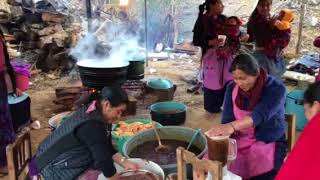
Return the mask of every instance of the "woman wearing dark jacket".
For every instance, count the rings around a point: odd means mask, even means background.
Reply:
[[[231,71],[234,79],[235,80],[228,85],[225,96],[222,118],[222,124],[215,126],[206,133],[210,136],[230,135],[237,140],[238,152],[236,160],[231,163],[229,170],[245,179],[256,180],[273,180],[276,174],[283,163],[286,154],[285,127],[285,105],[286,90],[283,83],[268,75],[257,63],[251,55],[245,54],[240,54],[235,58],[231,67]]]
[[[93,101],[82,107],[74,113],[57,129],[41,143],[33,160],[29,165],[31,176],[37,176],[46,180],[86,179],[86,174],[90,174],[100,175],[92,172],[101,171],[104,176],[111,180],[115,180],[119,179],[116,173],[114,162],[128,169],[137,170],[138,166],[131,162],[115,151],[111,141],[111,127],[113,122],[117,121],[125,110],[128,102],[127,94],[119,87],[104,87],[100,93],[96,93]]]
[[[6,157],[6,146],[11,143],[15,141],[15,134],[9,108],[8,101],[8,93],[14,93],[16,88],[14,72],[9,60],[9,56],[6,47],[3,34],[0,29],[0,173],[7,173],[7,169],[6,164],[7,164]]]
[[[276,19],[272,18],[270,14],[272,4],[272,0],[259,0],[258,4],[251,16],[248,23],[248,34],[250,35],[249,42],[251,41],[255,42],[255,51],[253,55],[257,60],[260,66],[266,70],[268,74],[273,75],[280,80],[285,71],[285,63],[283,57],[283,49],[288,45],[290,40],[291,30],[276,36],[277,30],[275,26]]]

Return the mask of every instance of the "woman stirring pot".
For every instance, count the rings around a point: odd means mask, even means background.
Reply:
[[[131,162],[115,151],[111,141],[111,127],[112,123],[120,119],[121,115],[126,109],[128,98],[126,92],[119,87],[104,87],[100,93],[96,93],[91,97],[92,101],[88,104],[83,106],[65,121],[50,135],[40,144],[35,156],[29,165],[29,172],[31,177],[35,177],[47,180],[65,180],[69,179],[86,180],[96,180],[101,172],[109,180],[119,180],[114,164],[116,163],[122,166],[126,169],[135,170],[139,168],[137,164]]]
[[[256,180],[270,180],[274,178],[283,163],[286,154],[285,127],[285,105],[286,90],[284,86],[281,82],[270,76],[261,68],[253,57],[247,54],[240,54],[234,60],[231,66],[231,70],[234,80],[228,86],[226,92],[222,117],[222,124],[213,127],[206,133],[209,137],[220,136],[231,136],[237,140],[238,153],[236,158],[229,167],[229,170],[245,179]]]

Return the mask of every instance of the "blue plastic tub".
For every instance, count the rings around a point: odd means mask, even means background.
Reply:
[[[303,101],[304,91],[302,90],[292,90],[287,94],[286,103],[286,113],[289,114],[295,114],[296,116],[297,122],[296,129],[300,131],[302,131],[305,126],[306,126],[307,122],[304,112]]]

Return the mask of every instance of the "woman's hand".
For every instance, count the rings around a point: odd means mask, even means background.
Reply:
[[[140,169],[139,165],[128,160],[125,160],[122,164],[125,169],[127,170],[131,170],[136,171]]]
[[[250,37],[249,34],[244,34],[240,36],[240,42],[247,42],[248,41]]]
[[[114,176],[108,178],[108,180],[120,180],[120,178],[119,174],[115,174]]]
[[[206,135],[210,137],[217,136],[229,136],[234,133],[234,129],[232,125],[229,123],[227,124],[222,124],[213,126],[210,130],[205,133]]]
[[[212,39],[214,40],[209,40],[208,45],[211,46],[219,46],[222,41],[221,39]]]
[[[18,96],[21,96],[22,95],[22,91],[20,89],[16,88],[15,94]]]

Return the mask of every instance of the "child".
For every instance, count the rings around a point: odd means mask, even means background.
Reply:
[[[270,43],[266,43],[264,50],[267,56],[270,58],[280,59],[282,56],[283,49],[288,46],[290,40],[291,32],[291,24],[295,17],[295,16],[294,12],[288,9],[283,9],[285,10],[281,10],[278,16],[275,21],[274,26],[273,32],[272,33],[272,37],[271,41],[268,42]]]

